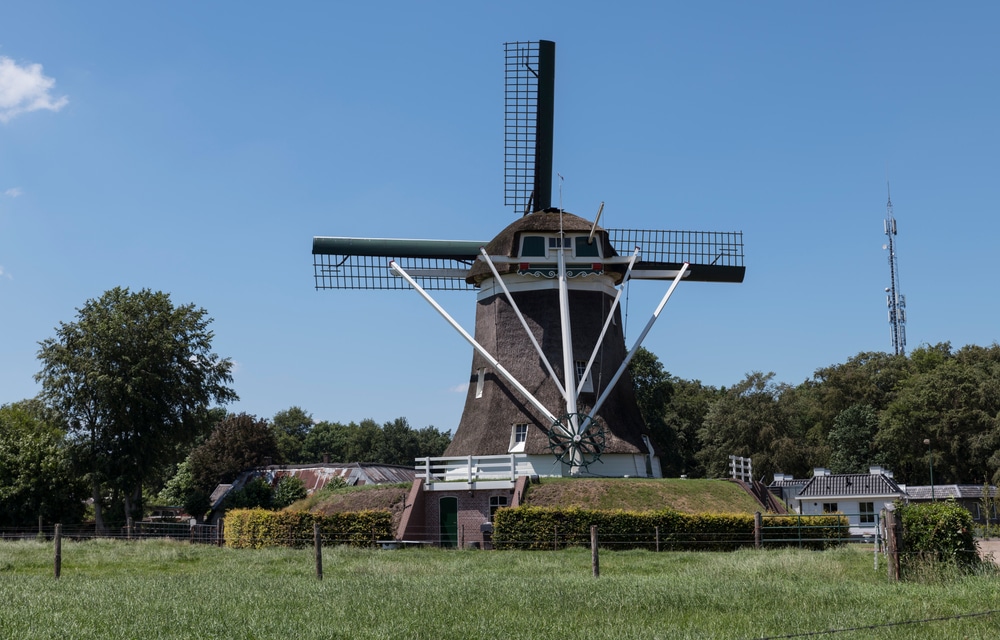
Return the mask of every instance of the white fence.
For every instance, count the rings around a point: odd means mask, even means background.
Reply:
[[[507,455],[417,458],[415,467],[416,477],[424,479],[428,488],[432,488],[436,484],[447,485],[436,487],[443,490],[447,489],[472,487],[489,488],[496,484],[497,488],[511,486],[519,476],[535,474],[534,468],[524,454],[509,454]],[[489,487],[483,483],[489,483]]]

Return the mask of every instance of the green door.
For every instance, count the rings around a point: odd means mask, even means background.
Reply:
[[[445,497],[440,499],[440,543],[442,547],[457,547],[458,519],[458,506],[456,497]]]

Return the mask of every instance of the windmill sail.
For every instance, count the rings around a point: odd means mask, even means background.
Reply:
[[[554,103],[555,42],[543,41],[505,43],[505,203],[524,215],[549,208],[551,204]]]
[[[743,232],[604,229],[592,222],[551,206],[554,72],[555,44],[548,41],[506,43],[505,48],[505,202],[522,215],[490,240],[461,241],[418,239],[323,237],[313,238],[314,276],[316,289],[414,289],[474,347],[465,408],[446,456],[523,455],[536,474],[597,473],[589,468],[599,462],[602,475],[661,476],[658,453],[643,422],[627,370],[629,361],[679,282],[742,282],[745,274]],[[626,350],[620,304],[624,283],[633,280],[671,281],[665,296],[631,350]],[[427,290],[475,290],[476,314],[474,336],[459,327]]]
[[[409,273],[427,290],[473,290],[479,285],[467,279],[475,262],[481,260],[480,249],[490,241],[465,241],[332,237],[314,237],[313,243],[315,289],[412,289],[407,282],[392,272],[388,263],[393,260]],[[742,232],[710,232],[622,229],[607,229],[612,248],[627,256],[637,246],[640,250],[640,258],[629,279],[644,280],[670,279],[683,263],[689,264],[685,281],[738,283],[743,281],[745,273]],[[580,262],[589,268],[592,261],[585,259]]]

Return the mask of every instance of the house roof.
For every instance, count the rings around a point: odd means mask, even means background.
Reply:
[[[948,484],[950,485],[919,486],[907,486],[906,492],[911,500],[924,500],[953,498],[958,499],[971,499],[978,500],[983,498],[983,485],[967,484]],[[994,497],[998,488],[994,486],[990,486],[990,496]]]
[[[905,492],[890,478],[884,474],[869,474],[837,474],[814,476],[796,497],[801,500],[806,499],[857,497],[883,497],[904,496]]]
[[[800,487],[802,487],[808,483],[809,479],[802,478],[800,479],[774,480],[769,486],[769,488]]]

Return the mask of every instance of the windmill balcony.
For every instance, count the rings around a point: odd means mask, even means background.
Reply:
[[[424,479],[426,490],[448,491],[470,489],[496,489],[513,488],[517,477],[535,475],[534,467],[525,454],[508,454],[503,455],[440,457],[417,458],[415,467],[416,477]]]

